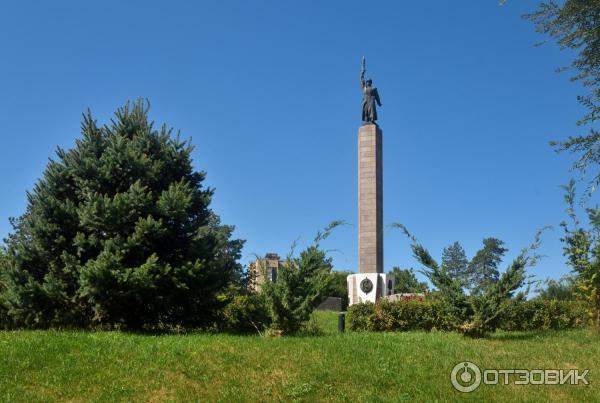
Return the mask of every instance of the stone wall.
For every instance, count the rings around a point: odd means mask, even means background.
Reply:
[[[338,312],[342,310],[342,298],[338,297],[327,297],[316,309],[316,310],[327,311],[336,311]]]

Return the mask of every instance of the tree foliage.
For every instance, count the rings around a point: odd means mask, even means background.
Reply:
[[[417,278],[412,268],[408,269],[402,269],[398,267],[392,267],[391,273],[394,277],[395,284],[394,289],[394,293],[424,293],[428,291],[428,286],[426,282],[420,282]]]
[[[577,299],[579,293],[577,289],[577,280],[576,276],[570,275],[566,275],[557,280],[553,279],[547,279],[537,289],[538,294],[536,298],[540,300],[561,301],[573,301]]]
[[[321,248],[320,243],[329,236],[332,230],[344,222],[335,221],[322,231],[318,232],[312,244],[294,257],[294,246],[279,270],[276,282],[266,282],[263,286],[263,290],[270,313],[272,329],[281,334],[295,334],[309,318],[314,309],[322,302],[331,287],[332,258],[328,257],[326,251]]]
[[[345,271],[332,271],[330,275],[331,279],[329,288],[327,292],[328,296],[341,298],[342,302],[342,311],[346,310],[348,303],[348,293],[347,276],[353,273]]]
[[[472,294],[482,294],[498,281],[500,275],[498,268],[507,249],[503,247],[504,242],[496,238],[490,237],[483,240],[483,247],[477,252],[468,265],[469,279],[469,284]]]
[[[550,0],[541,3],[536,12],[525,16],[535,24],[537,31],[554,39],[560,48],[574,51],[576,55],[569,69],[574,72],[571,79],[582,84],[587,93],[577,98],[588,112],[576,123],[589,126],[588,135],[571,135],[566,140],[552,142],[558,152],[567,152],[578,155],[573,167],[584,177],[591,170],[592,177],[582,199],[582,206],[587,203],[591,195],[600,183],[600,173],[597,168],[600,161],[600,134],[595,127],[600,117],[600,0],[567,0],[560,2]],[[573,179],[565,188],[565,200],[568,206],[567,212],[571,220],[571,224],[563,223],[565,234],[562,240],[565,244],[564,251],[569,264],[577,275],[578,290],[586,295],[595,311],[598,330],[600,330],[600,248],[598,240],[598,232],[600,228],[600,211],[596,208],[587,208],[586,212],[589,220],[589,226],[582,227],[575,213],[575,183]]]
[[[219,329],[227,332],[244,334],[255,333],[262,335],[263,333],[271,323],[268,308],[263,294],[252,292],[244,294],[238,294],[233,296],[222,311],[221,319],[219,322]]]
[[[579,155],[574,167],[584,175],[590,168],[594,170],[593,177],[588,188],[588,196],[600,183],[600,174],[596,168],[600,160],[600,134],[594,127],[600,116],[600,0],[566,0],[562,2],[546,1],[541,3],[536,12],[524,16],[534,23],[537,31],[554,39],[561,49],[571,49],[577,54],[569,69],[574,72],[571,80],[579,82],[588,90],[587,94],[578,97],[578,101],[587,109],[587,113],[578,121],[578,125],[587,125],[591,126],[587,135],[571,135],[566,140],[552,142],[558,152],[565,151]]]
[[[564,253],[570,266],[577,275],[578,288],[587,298],[592,308],[592,313],[596,315],[596,327],[600,333],[600,208],[590,208],[586,209],[587,216],[589,223],[588,227],[583,227],[580,222],[575,211],[575,201],[576,197],[574,180],[571,180],[568,185],[563,186],[565,193],[564,199],[567,204],[567,213],[571,221],[570,223],[565,222],[561,224],[564,229],[564,234],[562,240],[564,244]]]
[[[157,129],[148,119],[148,103],[141,100],[118,109],[110,123],[100,127],[89,112],[82,117],[81,136],[71,150],[58,149],[56,159],[49,162],[42,177],[27,196],[28,203],[25,214],[12,222],[14,231],[6,241],[5,257],[1,263],[0,272],[3,285],[0,299],[15,325],[28,327],[105,325],[133,328],[152,327],[162,324],[201,325],[208,323],[221,305],[219,293],[239,276],[241,269],[238,263],[242,241],[231,239],[233,227],[220,224],[219,218],[209,207],[214,190],[202,185],[206,173],[194,171],[191,159],[192,146],[164,125]]]
[[[541,240],[541,230],[536,234],[534,242],[520,253],[504,272],[499,276],[498,280],[485,289],[482,294],[467,296],[459,280],[452,278],[444,267],[436,262],[425,247],[401,224],[396,223],[391,226],[401,230],[410,238],[413,255],[424,267],[424,273],[438,290],[446,308],[449,317],[452,323],[467,336],[480,337],[489,332],[495,331],[499,325],[502,311],[509,305],[517,290],[525,284],[525,272],[527,267],[535,264],[539,257],[533,252],[539,247]]]
[[[469,271],[469,261],[463,248],[459,242],[455,241],[454,243],[443,249],[442,256],[442,264],[449,276],[459,281],[463,287],[469,287],[471,282]]]

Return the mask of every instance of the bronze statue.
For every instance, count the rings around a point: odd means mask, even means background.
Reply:
[[[370,123],[376,124],[377,116],[376,104],[381,107],[381,104],[377,88],[373,86],[373,83],[371,79],[365,80],[365,74],[366,70],[365,65],[365,59],[363,56],[361,74],[360,78],[361,88],[363,92],[362,111],[362,120],[365,124]]]

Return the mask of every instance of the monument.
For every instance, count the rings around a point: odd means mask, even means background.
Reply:
[[[371,79],[365,80],[365,60],[363,56],[360,79],[360,83],[363,95],[362,108],[362,125],[358,131],[358,249],[359,273],[347,276],[349,300],[349,305],[361,302],[375,302],[379,299],[393,293],[394,283],[394,276],[383,273],[383,173],[382,150],[382,130],[377,124],[377,106],[381,106],[378,90],[374,87]]]

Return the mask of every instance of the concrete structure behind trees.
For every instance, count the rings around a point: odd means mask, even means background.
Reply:
[[[276,281],[278,272],[282,266],[283,262],[277,253],[267,253],[264,258],[258,259],[254,262],[250,263],[249,268],[249,288],[257,292],[260,292],[264,283],[268,281],[272,282]]]

